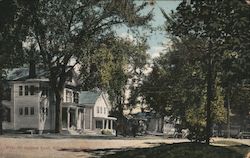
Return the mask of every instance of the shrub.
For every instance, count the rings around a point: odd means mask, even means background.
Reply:
[[[112,130],[110,129],[103,129],[102,131],[101,129],[101,134],[106,135],[112,135]]]

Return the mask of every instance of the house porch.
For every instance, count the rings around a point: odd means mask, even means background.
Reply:
[[[94,118],[95,122],[95,128],[93,128],[97,130],[100,129],[98,130],[104,129],[108,129],[113,130],[114,128],[114,123],[117,119],[118,118],[110,117],[96,117]]]
[[[63,106],[62,109],[62,129],[65,130],[76,130],[83,129],[84,127],[84,109],[85,108],[76,106],[70,105],[72,106]]]

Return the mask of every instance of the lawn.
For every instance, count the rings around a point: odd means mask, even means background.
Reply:
[[[184,143],[166,144],[162,144],[158,146],[150,148],[146,148],[130,149],[116,152],[116,153],[111,154],[103,156],[103,158],[245,158],[248,152],[250,152],[250,146],[245,145],[233,142],[222,141],[218,142],[213,142],[218,145],[209,145],[197,143]]]

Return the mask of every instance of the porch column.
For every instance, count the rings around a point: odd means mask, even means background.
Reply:
[[[103,118],[102,123],[102,129],[106,128],[105,127],[105,120]]]
[[[106,129],[110,129],[108,128],[109,126],[109,120],[107,118],[106,123]]]
[[[113,130],[113,120],[112,119],[110,123],[111,125],[110,124],[111,128],[109,129]]]
[[[78,108],[76,108],[75,111],[75,124],[77,130],[78,128]]]
[[[67,110],[67,128],[69,131],[70,125],[70,107],[68,107]]]
[[[92,109],[90,109],[90,130],[93,130],[93,126],[92,125],[93,121],[93,117],[91,116],[93,116],[92,113]]]
[[[82,127],[84,131],[85,129],[85,107],[83,110],[83,117],[82,115],[83,123],[83,127]]]
[[[158,132],[158,119],[157,120],[156,118],[155,123],[156,121],[155,132]]]

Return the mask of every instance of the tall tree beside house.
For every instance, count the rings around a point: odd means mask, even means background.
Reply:
[[[82,60],[85,62],[80,65],[84,65],[81,69],[81,75],[83,83],[85,83],[83,88],[87,89],[91,89],[97,87],[108,93],[112,105],[111,114],[118,118],[118,121],[122,121],[123,117],[123,110],[128,106],[125,101],[127,99],[125,94],[131,87],[128,85],[132,85],[139,80],[141,76],[145,66],[147,62],[147,56],[146,51],[148,47],[145,40],[141,39],[135,41],[128,39],[120,38],[109,35],[106,39],[101,45],[98,50],[90,54],[89,58]]]
[[[11,0],[3,0],[1,1],[0,2],[0,134],[4,133],[3,132],[2,129],[2,123],[4,115],[3,116],[4,110],[4,109],[2,105],[2,99],[4,95],[4,90],[3,83],[5,79],[6,75],[6,69],[14,67],[14,66],[22,63],[23,61],[18,58],[22,56],[22,36],[19,29],[20,28],[22,23],[19,19],[17,12],[18,5],[15,1]],[[16,60],[14,59],[19,59],[20,60]]]
[[[146,25],[152,16],[151,13],[145,15],[141,15],[140,11],[144,9],[146,3],[137,6],[133,0],[124,0],[120,1],[112,0],[95,0],[97,1],[89,0],[84,1],[76,0],[71,1],[63,0],[39,0],[41,1],[36,1],[28,8],[22,9],[22,15],[26,16],[27,22],[27,26],[29,29],[28,36],[26,36],[25,42],[35,46],[41,58],[43,65],[49,72],[50,85],[55,95],[56,101],[55,128],[55,132],[60,132],[61,128],[62,113],[61,112],[61,103],[63,95],[63,89],[67,80],[75,66],[81,63],[80,60],[88,56],[88,53],[92,53],[103,41],[104,37],[111,32],[115,25],[125,25],[129,28],[137,27]],[[71,63],[73,58],[75,62]]]
[[[136,96],[138,95],[132,93],[136,90],[136,87],[140,81],[143,75],[143,71],[145,70],[145,66],[147,63],[148,54],[147,56],[146,51],[148,48],[144,40],[140,41],[136,41],[136,45],[129,41],[126,42],[126,41],[122,43],[123,47],[119,46],[115,47],[121,49],[115,49],[119,51],[114,51],[116,58],[114,62],[115,67],[114,68],[112,72],[112,80],[110,81],[108,91],[115,105],[114,112],[118,111],[118,114],[122,115],[123,114],[123,110],[137,104]],[[120,52],[123,51],[125,55],[124,57],[120,56],[119,52]],[[129,95],[127,97],[126,95],[129,91]]]
[[[186,2],[182,2],[177,8],[176,12],[170,16],[164,14],[168,22],[166,28],[167,32],[176,37],[181,38],[189,37],[202,38],[206,43],[206,47],[200,50],[200,54],[203,56],[201,62],[203,66],[203,70],[206,75],[206,133],[206,143],[210,143],[209,142],[211,135],[211,127],[212,123],[211,114],[212,111],[211,106],[214,99],[216,77],[218,74],[217,70],[221,70],[221,62],[223,58],[223,53],[227,50],[243,50],[239,45],[232,48],[232,44],[236,42],[243,41],[239,39],[245,39],[246,37],[239,33],[236,28],[246,26],[249,18],[244,15],[244,12],[248,14],[246,11],[248,6],[245,1],[238,1],[234,0],[229,2],[224,0],[218,1],[198,1],[194,0],[191,4],[187,4]]]

